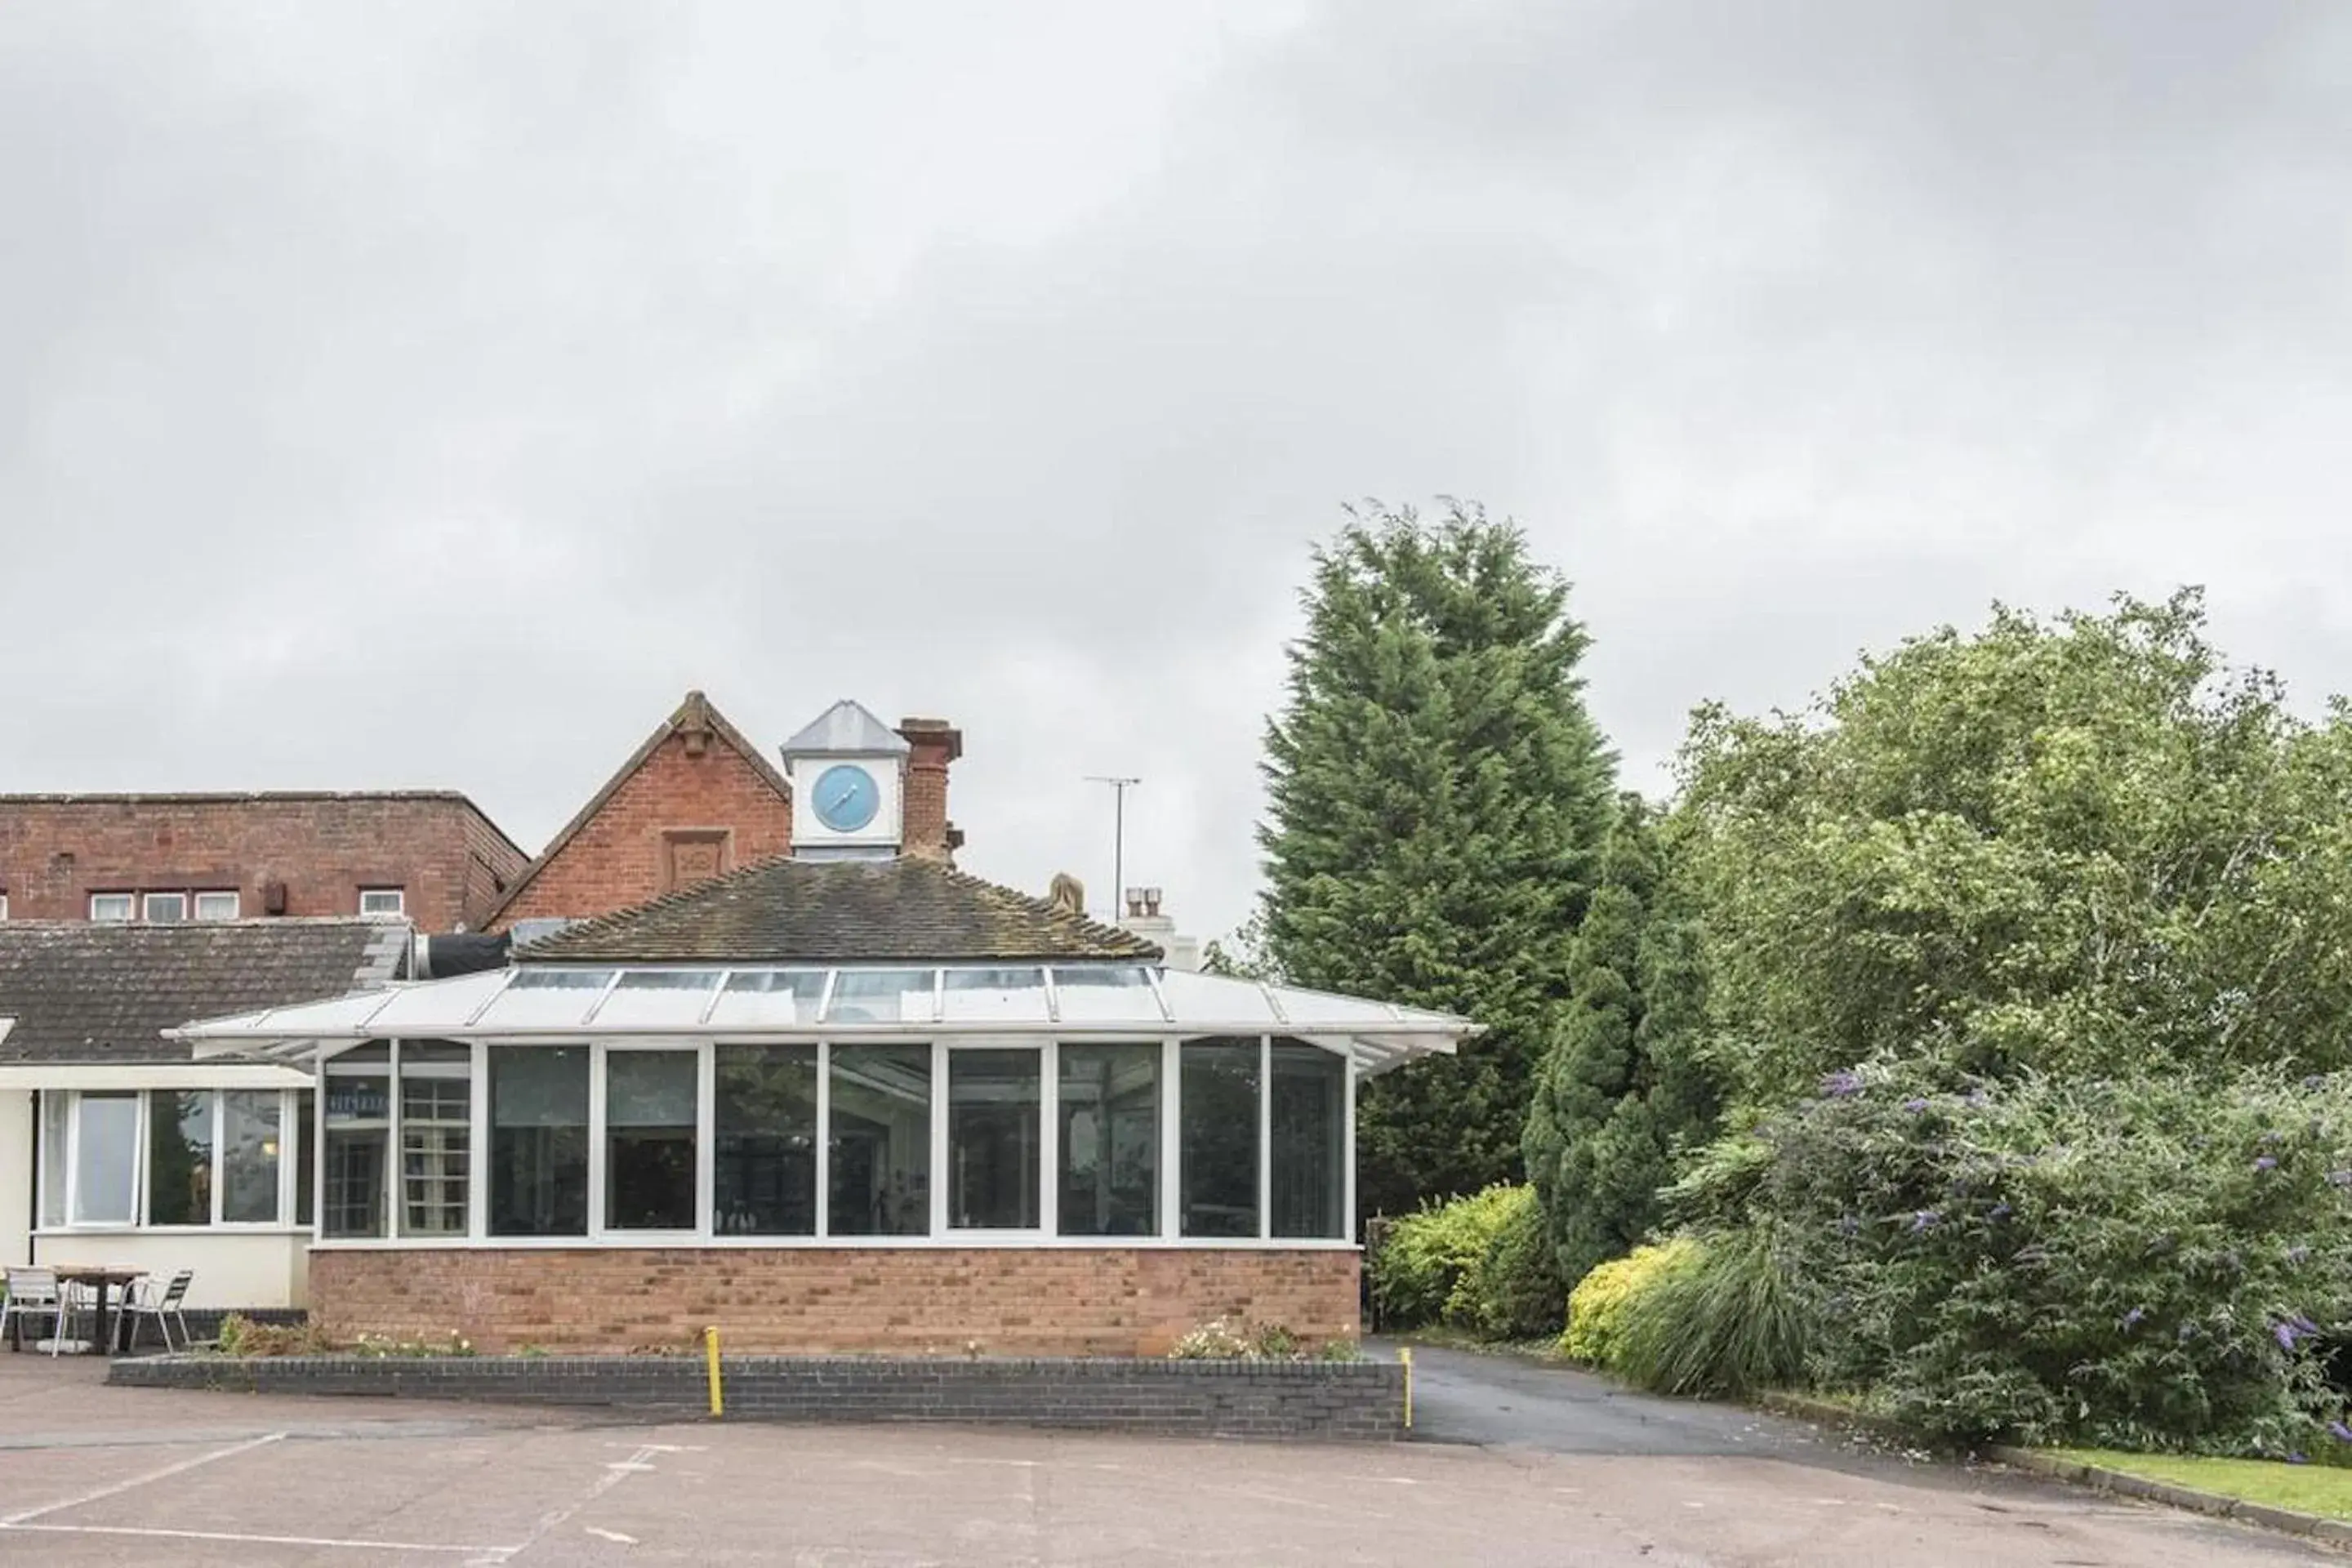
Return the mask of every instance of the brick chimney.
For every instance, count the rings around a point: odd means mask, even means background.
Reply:
[[[896,731],[909,743],[903,806],[902,853],[953,864],[954,853],[963,843],[963,836],[947,818],[947,793],[949,766],[962,754],[961,732],[942,719],[903,718]]]

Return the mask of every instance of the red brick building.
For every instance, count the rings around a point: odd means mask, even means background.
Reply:
[[[20,920],[213,921],[275,917],[404,916],[428,931],[479,928],[524,872],[530,858],[464,795],[442,790],[350,793],[277,792],[252,794],[52,794],[0,795],[0,916]]]
[[[524,921],[583,919],[630,907],[790,852],[794,848],[792,784],[699,690],[692,691],[586,803],[488,915],[487,929],[507,931]],[[908,718],[888,735],[890,747],[903,754],[905,852],[950,861],[962,838],[947,819],[947,772],[961,750],[961,733],[941,720]]]

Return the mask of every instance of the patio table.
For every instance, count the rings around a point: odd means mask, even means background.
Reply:
[[[47,1266],[61,1285],[69,1282],[92,1286],[96,1289],[98,1307],[94,1348],[100,1353],[112,1354],[113,1338],[121,1313],[120,1307],[110,1307],[110,1291],[120,1290],[126,1304],[129,1286],[146,1274],[147,1270],[121,1265],[62,1263]],[[53,1332],[63,1336],[62,1316]]]

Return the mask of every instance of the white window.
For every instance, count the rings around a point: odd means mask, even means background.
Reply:
[[[128,921],[132,919],[134,909],[134,896],[128,893],[100,893],[91,895],[89,901],[89,919],[96,921]]]
[[[240,895],[235,890],[199,891],[194,895],[194,919],[200,921],[235,921],[240,917]]]
[[[43,1091],[38,1220],[44,1228],[275,1225],[286,1210],[289,1186],[303,1191],[293,1163],[281,1156],[280,1134],[308,1101],[308,1091],[296,1091],[291,1116],[287,1093],[277,1089]]]
[[[187,915],[188,895],[179,892],[152,892],[145,895],[143,900],[143,919],[148,922],[167,923],[185,921]]]
[[[360,890],[360,914],[368,917],[399,917],[404,915],[404,890],[400,888],[364,888]]]
[[[139,1147],[139,1096],[134,1092],[80,1094],[75,1120],[70,1217],[75,1225],[127,1226],[135,1223]]]
[[[7,897],[5,891],[0,891],[0,920],[5,920],[7,916]]]

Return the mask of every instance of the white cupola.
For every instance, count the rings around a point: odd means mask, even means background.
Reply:
[[[898,854],[903,841],[907,763],[911,749],[909,742],[857,702],[844,698],[782,745],[780,753],[793,796],[792,832],[793,854],[802,858],[887,858]]]

